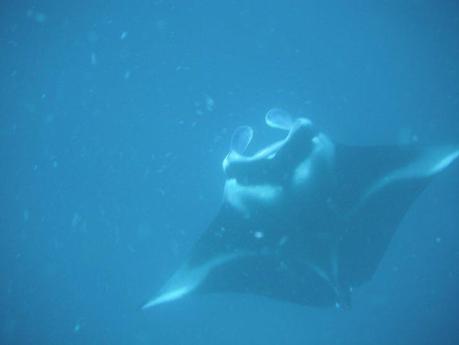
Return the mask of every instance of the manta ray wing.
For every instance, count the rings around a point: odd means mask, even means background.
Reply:
[[[408,210],[417,197],[428,185],[434,176],[446,168],[459,154],[459,150],[453,147],[430,147],[426,148],[411,146],[379,146],[357,147],[337,145],[335,165],[336,186],[334,194],[333,202],[338,212],[344,216],[342,239],[339,244],[340,279],[353,286],[357,286],[370,279],[376,270],[394,234],[397,227]]]

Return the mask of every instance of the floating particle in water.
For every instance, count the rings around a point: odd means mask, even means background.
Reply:
[[[141,240],[144,240],[150,237],[152,233],[152,228],[149,224],[145,223],[140,223],[137,228],[137,238]]]
[[[128,33],[129,32],[123,31],[120,36],[120,39],[123,40],[127,37]]]
[[[399,130],[399,131],[397,140],[400,145],[414,144],[418,142],[420,140],[419,139],[416,133],[414,133],[412,129],[408,128],[403,128]]]
[[[78,323],[76,323],[73,330],[75,332],[73,333],[78,333],[80,331],[81,327],[82,326]]]
[[[26,16],[32,19],[36,22],[40,24],[44,23],[47,19],[47,17],[44,13],[37,11],[36,11],[33,9],[29,9],[26,14],[28,15]]]
[[[43,13],[37,12],[35,15],[35,21],[38,23],[43,23],[45,22],[47,18],[45,14]]]
[[[29,211],[28,209],[24,209],[23,214],[23,218],[24,222],[28,222],[30,215]]]
[[[288,240],[288,237],[287,236],[283,236],[279,241],[279,246],[281,246],[285,245]]]
[[[52,114],[47,114],[44,121],[48,124],[53,122],[54,120],[54,115]]]
[[[162,174],[166,171],[167,167],[167,165],[163,164],[159,166],[155,171],[156,174]]]
[[[175,69],[178,73],[178,71],[189,71],[191,68],[189,66],[179,65],[178,66],[177,65]]]
[[[72,219],[72,222],[71,223],[73,228],[77,227],[81,222],[82,219],[78,212],[74,212]]]
[[[222,237],[226,231],[226,228],[222,227],[219,227],[221,228],[217,231],[216,236],[218,237]]]
[[[205,98],[205,103],[207,111],[212,112],[214,110],[215,106],[215,101],[208,95],[206,95]]]
[[[156,28],[158,31],[158,32],[162,33],[166,32],[167,28],[167,21],[163,20],[160,20],[156,21]]]
[[[341,309],[341,307],[340,303],[336,302],[335,304],[335,308],[337,309]]]
[[[264,237],[264,233],[260,231],[256,231],[255,233],[254,231],[254,236],[256,239],[260,239]]]
[[[87,38],[90,43],[95,43],[99,40],[99,36],[96,32],[92,31],[91,31],[87,33]]]
[[[283,271],[288,271],[289,268],[287,263],[284,261],[282,261],[279,263],[278,270]]]
[[[97,58],[95,53],[93,51],[91,54],[90,60],[92,65],[96,65],[97,63]]]

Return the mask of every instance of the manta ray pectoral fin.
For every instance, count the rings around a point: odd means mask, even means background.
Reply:
[[[363,202],[370,196],[392,183],[406,179],[421,179],[430,177],[439,173],[445,169],[459,157],[459,148],[440,147],[427,149],[419,154],[413,160],[402,166],[391,171],[386,175],[381,178],[372,185],[363,196],[362,201]]]
[[[459,156],[459,149],[454,147],[430,147],[426,148],[411,146],[390,146],[354,147],[337,145],[336,165],[337,188],[334,195],[333,201],[341,210],[341,214],[346,215],[345,226],[345,231],[340,242],[340,268],[343,272],[342,276],[353,286],[358,286],[372,278],[390,242],[397,227],[416,198],[428,185],[432,178],[453,163]]]
[[[359,209],[374,195],[397,183],[419,183],[423,185],[425,181],[444,170],[459,157],[459,147],[445,146],[424,148],[415,146],[357,146],[335,145],[336,152],[335,159],[335,172],[337,183],[337,189],[335,195],[335,201],[349,211]]]

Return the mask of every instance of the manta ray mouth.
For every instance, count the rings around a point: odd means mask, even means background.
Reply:
[[[299,164],[310,156],[313,151],[315,146],[319,145],[321,141],[321,135],[314,129],[310,120],[303,118],[299,118],[293,122],[285,138],[269,145],[250,156],[244,155],[242,151],[233,148],[245,148],[249,142],[239,143],[232,143],[232,149],[223,161],[223,169],[227,179],[234,179],[243,184],[260,184],[264,183],[262,175],[270,175],[272,180],[272,175],[284,175],[284,171],[292,171]],[[251,140],[253,132],[246,127],[239,127],[233,136],[232,141],[243,140]]]

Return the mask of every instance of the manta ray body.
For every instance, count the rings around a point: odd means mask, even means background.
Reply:
[[[317,130],[310,120],[304,118],[292,119],[284,110],[271,109],[265,119],[268,126],[285,131],[286,137],[251,156],[243,155],[253,136],[253,130],[247,126],[239,127],[233,134],[230,152],[222,163],[226,178],[221,208],[207,229],[193,247],[188,258],[144,309],[196,293],[225,292],[250,293],[308,306],[350,306],[352,289],[371,279],[381,260],[398,225],[414,200],[426,187],[433,177],[451,164],[459,155],[459,146],[423,147],[407,145],[357,147],[336,144],[325,134]]]

